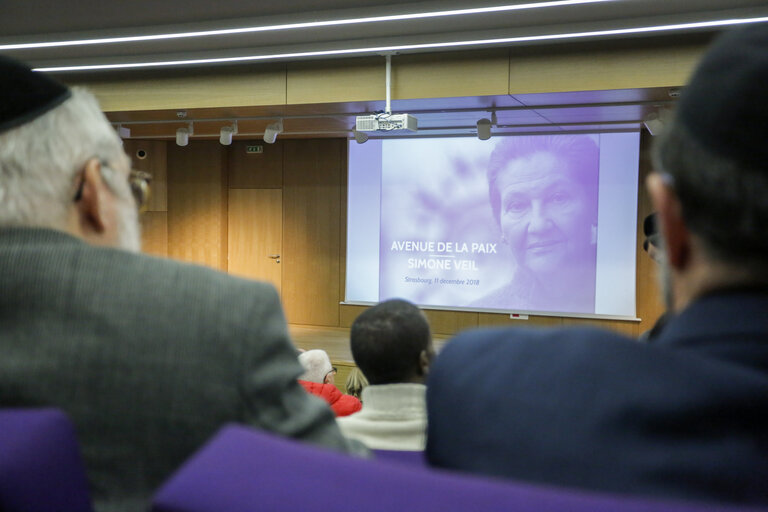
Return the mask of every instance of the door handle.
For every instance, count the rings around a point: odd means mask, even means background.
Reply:
[[[272,254],[268,256],[271,259],[279,259],[280,257],[280,255],[278,254]]]

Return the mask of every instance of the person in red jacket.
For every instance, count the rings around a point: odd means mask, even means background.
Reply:
[[[331,407],[337,417],[350,415],[360,410],[362,405],[358,399],[350,395],[343,394],[335,385],[335,379],[336,369],[331,364],[329,357],[324,350],[314,349],[302,353],[297,357],[305,370],[304,374],[300,376],[299,382],[308,392],[325,400]]]

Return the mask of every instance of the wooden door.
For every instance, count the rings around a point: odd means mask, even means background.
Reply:
[[[346,141],[342,139],[286,139],[284,143],[284,159],[283,174],[285,278],[283,284],[283,302],[288,322],[292,324],[330,326],[339,326],[339,312],[341,272],[340,252],[342,232],[341,205],[343,201],[342,176],[346,168]]]
[[[227,227],[225,156],[222,145],[214,141],[194,141],[184,148],[172,144],[167,146],[167,174],[168,184],[167,205],[168,209],[167,222],[168,254],[170,258],[209,266],[217,269],[226,270],[226,225]]]
[[[230,189],[228,209],[228,270],[230,274],[271,282],[281,292],[282,210],[282,189]]]

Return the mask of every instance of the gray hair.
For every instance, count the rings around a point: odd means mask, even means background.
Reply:
[[[671,176],[675,192],[681,203],[683,217],[689,230],[699,236],[709,257],[760,280],[768,280],[768,238],[764,229],[768,224],[768,173],[766,169],[739,163],[712,151],[698,142],[687,128],[676,119],[672,126],[655,142],[653,158],[656,169]]]
[[[332,371],[332,366],[328,354],[323,350],[315,349],[304,352],[298,356],[299,361],[305,370],[305,373],[298,378],[301,380],[318,383],[323,383],[327,374]]]
[[[501,214],[501,198],[498,182],[499,176],[511,161],[528,157],[539,152],[549,153],[568,163],[567,168],[576,183],[583,188],[588,198],[593,222],[597,222],[599,163],[599,148],[590,135],[562,134],[554,135],[505,136],[496,145],[489,159],[488,172],[489,195],[493,216],[496,222],[500,224]]]
[[[93,95],[84,89],[74,88],[72,97],[45,114],[21,126],[0,134],[0,226],[25,226],[64,229],[75,191],[75,177],[89,159],[96,158],[109,164],[102,167],[102,177],[113,192],[120,197],[130,197],[130,189],[126,180],[121,178],[112,168],[129,168],[130,163],[122,148],[121,141],[106,119]]]

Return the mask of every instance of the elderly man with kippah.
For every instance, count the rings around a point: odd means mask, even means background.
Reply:
[[[724,35],[706,54],[681,97],[674,122],[655,147],[655,171],[646,182],[661,227],[665,291],[668,308],[675,313],[652,344],[642,344],[614,333],[592,329],[503,329],[467,332],[448,344],[433,365],[428,383],[428,458],[434,465],[549,485],[679,499],[768,505],[768,170],[768,23],[762,22]]]
[[[87,467],[95,507],[99,512],[145,510],[152,491],[225,422],[239,422],[344,451],[364,450],[342,436],[326,403],[305,393],[295,379],[303,372],[289,339],[277,293],[270,285],[238,279],[212,270],[137,254],[140,242],[137,208],[144,199],[145,186],[135,174],[117,136],[89,92],[69,89],[9,59],[0,56],[0,407],[56,406],[67,412],[74,421]]]

